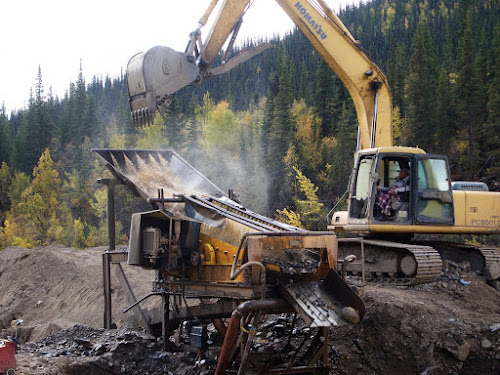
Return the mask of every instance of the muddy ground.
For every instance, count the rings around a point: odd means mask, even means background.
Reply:
[[[215,357],[221,338],[213,327],[209,327],[209,340],[214,343],[214,349],[208,351],[208,358],[197,362],[195,351],[163,352],[158,339],[140,328],[135,328],[133,314],[121,312],[128,304],[124,293],[117,284],[113,284],[113,317],[119,329],[103,330],[103,297],[101,257],[105,247],[80,250],[56,246],[36,249],[8,248],[0,252],[0,325],[2,338],[16,333],[9,325],[14,318],[24,320],[17,330],[20,344],[16,356],[17,374],[99,374],[213,374],[215,363],[209,356]],[[331,374],[382,374],[386,375],[417,374],[436,375],[441,374],[500,375],[500,293],[485,283],[481,275],[466,273],[461,277],[470,284],[466,285],[446,276],[434,283],[413,287],[369,285],[360,290],[367,307],[367,314],[360,325],[337,327],[329,329],[329,351]],[[282,348],[291,330],[291,318],[286,316],[270,316],[258,334],[255,349],[272,360],[287,359],[289,348]],[[126,272],[137,296],[143,296],[150,290],[153,274],[131,267]],[[292,346],[312,331],[300,321],[292,334]],[[152,300],[145,307],[145,311],[153,311],[156,303]]]

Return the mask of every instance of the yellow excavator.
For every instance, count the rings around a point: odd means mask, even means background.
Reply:
[[[467,261],[471,269],[486,273],[489,282],[499,279],[500,251],[496,248],[432,241],[411,242],[411,237],[416,234],[500,234],[500,193],[488,191],[486,184],[474,182],[451,182],[447,156],[428,154],[420,148],[393,146],[392,99],[386,77],[371,59],[324,0],[276,0],[345,85],[353,100],[358,120],[358,144],[348,188],[347,210],[336,212],[328,220],[328,230],[353,234],[359,237],[339,239],[339,252],[340,264],[344,255],[355,254],[358,258],[347,267],[354,275],[363,273],[368,279],[409,284],[433,281],[440,276],[444,259],[455,266]],[[223,0],[206,40],[202,42],[201,31],[219,1],[213,0],[199,22],[199,27],[192,33],[186,50],[182,53],[166,47],[155,47],[146,52],[135,55],[128,64],[127,72],[132,118],[136,126],[143,126],[151,122],[156,111],[164,112],[171,100],[172,95],[185,86],[195,84],[206,78],[229,71],[233,67],[270,47],[265,44],[245,50],[232,59],[228,59],[244,15],[253,1],[248,0]],[[389,201],[390,216],[381,215],[377,202],[378,192],[389,188],[400,170],[407,170],[408,190]],[[220,66],[211,67],[227,41],[228,45]]]

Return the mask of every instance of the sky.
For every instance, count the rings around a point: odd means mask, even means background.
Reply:
[[[7,0],[0,3],[0,12],[2,19],[0,23],[0,105],[5,105],[8,115],[12,111],[26,108],[30,92],[35,86],[39,65],[41,70],[45,95],[52,89],[53,95],[62,98],[68,90],[71,82],[76,82],[80,69],[80,63],[87,83],[95,76],[102,78],[119,76],[121,71],[125,72],[128,61],[134,55],[157,45],[167,46],[183,52],[188,42],[189,33],[197,28],[199,19],[209,4],[209,0],[119,0],[88,0],[81,2],[66,0]],[[271,0],[256,0],[246,14],[238,39],[248,37],[282,35],[293,28],[293,24],[276,2]],[[348,4],[359,4],[359,0],[327,0],[328,4],[336,11]],[[208,34],[208,25],[202,29],[202,39]]]

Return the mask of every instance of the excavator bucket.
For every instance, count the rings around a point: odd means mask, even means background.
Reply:
[[[157,110],[162,114],[166,111],[171,101],[171,96],[184,87],[196,82],[199,78],[199,70],[193,61],[193,57],[183,53],[178,52],[168,47],[160,46],[156,46],[144,53],[137,54],[130,59],[127,68],[127,81],[129,93],[132,119],[135,127],[142,127],[153,123],[154,117]]]

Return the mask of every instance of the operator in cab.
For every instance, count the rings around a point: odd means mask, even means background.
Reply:
[[[393,211],[398,209],[398,207],[402,201],[407,201],[410,187],[409,183],[410,177],[410,173],[408,168],[402,168],[399,172],[398,177],[396,177],[396,181],[388,188],[379,188],[379,192],[376,199],[377,214],[375,218],[381,221],[392,219]]]

